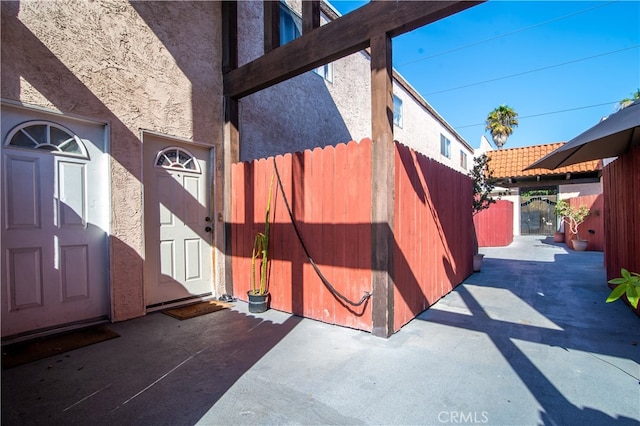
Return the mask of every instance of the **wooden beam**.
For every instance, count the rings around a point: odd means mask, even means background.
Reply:
[[[302,0],[302,30],[303,34],[306,34],[312,30],[320,27],[320,0]]]
[[[371,38],[384,33],[394,37],[456,13],[483,2],[484,1],[433,1],[429,2],[413,1],[378,1],[372,2],[356,10],[267,53],[263,56],[224,74],[224,95],[236,98],[241,98],[353,53],[357,52],[369,46]]]
[[[280,1],[265,0],[263,3],[264,17],[264,52],[266,53],[280,46]]]
[[[392,44],[389,34],[382,33],[371,38],[371,78],[372,164],[372,250],[371,254],[372,268],[372,334],[381,337],[389,337],[394,331],[394,238],[394,222],[395,156],[393,138],[393,90],[392,67]]]
[[[222,22],[222,71],[225,73],[237,68],[238,62],[237,21],[237,3],[234,1],[223,1],[221,6]]]
[[[567,181],[562,177],[556,177],[545,179],[541,179],[540,181],[533,179],[516,179],[500,180],[497,185],[509,188],[534,188],[550,186],[565,185],[577,184],[596,183],[601,181],[600,177],[595,175],[591,175],[584,177],[574,177]]]

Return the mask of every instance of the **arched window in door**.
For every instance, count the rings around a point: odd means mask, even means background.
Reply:
[[[56,123],[45,121],[28,121],[13,128],[8,134],[5,140],[5,146],[24,149],[28,149],[48,151],[57,154],[79,157],[84,158],[88,158],[88,154],[85,146],[80,138],[68,129]]]
[[[193,154],[186,150],[178,147],[167,147],[156,154],[155,167],[184,171],[188,171],[197,173],[201,173],[199,163]]]

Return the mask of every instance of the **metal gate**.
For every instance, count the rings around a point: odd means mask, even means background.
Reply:
[[[547,195],[543,196],[521,197],[521,235],[553,235],[556,229],[557,220],[554,208],[557,200],[557,195]]]

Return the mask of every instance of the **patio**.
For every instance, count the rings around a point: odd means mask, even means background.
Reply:
[[[386,340],[364,332],[329,325],[272,310],[259,316],[248,315],[245,304],[237,301],[235,308],[183,321],[159,313],[109,326],[122,337],[2,372],[2,424],[133,424],[137,425],[250,424],[414,424],[471,423],[522,425],[541,424],[638,424],[640,413],[638,383],[640,379],[639,318],[620,301],[605,305],[607,291],[602,252],[573,252],[547,238],[518,236],[509,247],[480,250],[486,254],[482,272],[471,275],[459,287]]]

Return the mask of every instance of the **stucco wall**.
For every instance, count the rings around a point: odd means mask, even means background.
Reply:
[[[112,319],[121,320],[144,314],[143,275],[143,203],[140,129],[146,129],[215,146],[221,142],[222,79],[221,75],[220,2],[145,2],[68,0],[62,1],[39,1],[2,2],[2,29],[1,94],[3,98],[109,123],[110,133],[112,211],[110,244]]]
[[[501,199],[513,203],[513,235],[516,236],[521,235],[521,203],[519,195],[504,195],[499,198]]]
[[[369,84],[352,86],[354,73],[369,79],[368,62],[361,61],[362,54],[358,53],[334,62],[334,83],[325,81],[322,77],[311,71],[244,98],[239,101],[240,121],[240,157],[243,161],[322,146],[332,145],[370,135],[370,111],[369,98],[363,92]],[[263,2],[238,2],[238,16],[243,17],[238,21],[239,59],[240,66],[258,57],[264,53],[263,21]],[[300,4],[291,6],[300,9]]]
[[[371,73],[369,56],[364,50],[333,62],[333,79],[330,83],[311,71],[240,100],[240,158],[244,161],[289,152],[299,151],[371,137]],[[393,92],[403,100],[403,126],[394,128],[394,138],[404,144],[459,171],[467,173],[460,165],[460,149],[464,149],[468,156],[468,168],[472,165],[472,153],[404,89],[395,81]],[[239,63],[244,64],[262,55],[264,49],[263,26],[263,11],[261,2],[238,2],[239,30]],[[451,140],[451,160],[440,155],[440,136],[441,132]],[[288,4],[295,11],[301,14],[301,2],[290,0]],[[328,18],[321,14],[321,24],[328,22]]]
[[[412,95],[395,81],[393,92],[403,101],[402,126],[394,126],[394,138],[411,148],[437,161],[465,174],[473,167],[473,152],[463,145],[457,137],[444,126],[420,104],[416,102]],[[450,139],[450,159],[440,153],[440,138],[441,134]],[[460,166],[460,150],[465,152],[467,156],[467,169]]]
[[[559,199],[564,199],[582,196],[597,195],[603,193],[602,185],[602,181],[595,183],[580,184],[562,185],[559,186]]]

